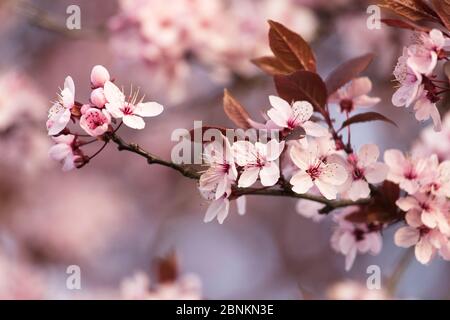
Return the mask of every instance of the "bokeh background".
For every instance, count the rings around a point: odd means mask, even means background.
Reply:
[[[167,0],[102,1],[98,0],[28,1],[0,0],[0,195],[0,299],[37,299],[122,298],[122,282],[140,271],[155,281],[155,259],[176,250],[182,274],[197,274],[202,286],[202,297],[210,299],[324,299],[333,297],[330,288],[344,281],[353,281],[364,286],[367,278],[366,269],[371,263],[381,266],[384,286],[406,251],[393,245],[393,227],[384,232],[383,251],[378,257],[359,256],[351,272],[344,272],[344,258],[331,250],[329,243],[333,223],[329,218],[318,224],[299,215],[294,199],[248,197],[246,216],[237,216],[234,206],[224,224],[202,222],[208,204],[199,194],[195,183],[166,168],[151,166],[135,155],[118,151],[111,145],[83,169],[65,173],[47,155],[51,140],[44,129],[47,111],[67,75],[71,75],[76,82],[77,99],[86,101],[90,92],[89,77],[91,68],[98,63],[106,66],[118,84],[138,86],[147,97],[163,103],[166,108],[162,116],[148,121],[146,129],[138,132],[123,128],[120,135],[167,159],[174,144],[169,138],[175,128],[192,128],[194,119],[205,123],[230,126],[221,107],[223,88],[227,87],[251,112],[256,120],[268,105],[268,95],[275,92],[271,80],[250,64],[249,60],[268,52],[266,19],[280,20],[310,41],[317,55],[319,73],[325,77],[339,63],[363,53],[374,52],[377,56],[367,73],[374,83],[373,94],[383,99],[376,109],[400,124],[398,129],[382,123],[360,126],[354,137],[355,147],[367,142],[377,143],[382,150],[394,147],[408,151],[424,125],[418,124],[411,113],[391,106],[390,98],[393,92],[392,71],[403,45],[410,40],[410,34],[383,26],[379,31],[366,28],[368,2],[358,0],[282,0],[215,0],[211,1]],[[411,260],[396,286],[395,298],[450,298],[450,265],[436,258],[428,267]],[[82,276],[82,290],[68,290],[66,286],[68,265],[80,265]],[[69,30],[65,27],[67,6],[77,4],[81,10],[81,30]],[[213,25],[215,32],[202,34],[202,30],[194,30],[196,36],[192,37],[177,29],[195,17],[202,20],[206,29]]]

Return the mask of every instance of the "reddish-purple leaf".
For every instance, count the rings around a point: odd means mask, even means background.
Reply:
[[[179,274],[177,257],[174,251],[172,251],[169,255],[163,258],[160,258],[157,262],[157,271],[158,281],[159,283],[168,282],[173,282],[177,279]]]
[[[227,115],[231,121],[240,128],[247,129],[252,128],[248,121],[250,117],[248,113],[242,105],[225,89],[224,91],[223,104],[224,110]]]
[[[313,52],[307,42],[298,34],[287,28],[283,25],[275,21],[269,20],[270,29],[269,32],[269,44],[272,51],[278,59],[280,59],[285,65],[294,70],[305,70],[315,72],[316,70],[316,60]]]
[[[439,21],[438,17],[432,8],[422,0],[384,0],[378,5],[391,10],[397,14],[410,20],[415,21],[426,20],[435,22]]]
[[[396,123],[385,116],[379,113],[375,112],[366,112],[368,113],[363,113],[357,114],[344,121],[340,129],[338,130],[340,131],[344,128],[353,124],[366,122],[373,121],[383,121],[391,124],[397,127]]]
[[[296,70],[290,68],[284,64],[281,60],[276,57],[268,56],[264,56],[262,57],[256,58],[251,60],[251,62],[261,69],[261,70],[270,75],[283,74],[288,74]]]
[[[325,84],[317,73],[306,71],[298,71],[288,75],[278,75],[274,76],[274,79],[277,92],[280,97],[289,102],[302,101],[307,101],[312,104],[315,110],[325,116],[326,114],[325,107],[327,100],[327,90]]]
[[[350,81],[355,78],[367,68],[373,59],[373,54],[369,53],[362,56],[357,57],[345,62],[338,67],[329,75],[325,81],[329,95],[333,94],[335,92],[341,87]]]
[[[440,18],[442,24],[449,30],[450,30],[450,0],[432,0],[432,3],[437,14]]]
[[[381,19],[381,23],[382,22],[391,27],[405,29],[416,31],[426,32],[430,31],[430,28],[425,27],[414,23],[414,22],[404,20],[392,19]]]

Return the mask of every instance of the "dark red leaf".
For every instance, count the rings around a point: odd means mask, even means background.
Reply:
[[[362,72],[367,69],[367,68],[373,59],[373,54],[369,53],[362,56],[357,57],[345,62],[338,67],[329,75],[325,81],[329,95],[330,95],[337,91],[341,87],[350,81],[355,78]]]
[[[311,103],[317,112],[321,113],[322,115],[326,115],[325,107],[327,100],[327,90],[325,84],[319,75],[313,72],[305,71],[298,71],[288,75],[278,75],[274,76],[275,85],[279,96],[288,102],[303,101],[305,100]]]
[[[283,74],[288,74],[296,70],[290,68],[284,64],[281,60],[276,57],[268,56],[263,56],[263,57],[252,59],[251,62],[261,69],[261,70],[270,75]]]
[[[432,8],[422,0],[384,0],[379,4],[380,6],[391,10],[397,14],[410,20],[415,21],[426,20],[435,22],[439,21],[438,17]]]
[[[450,0],[432,0],[432,3],[438,16],[439,16],[442,24],[449,30],[450,30]]]
[[[382,22],[391,27],[406,29],[414,31],[429,32],[430,28],[418,25],[413,22],[404,20],[392,19],[381,19],[381,23]]]
[[[269,44],[272,51],[278,59],[280,59],[285,65],[294,70],[299,70],[316,71],[316,60],[314,54],[306,41],[298,34],[287,28],[283,25],[275,21],[269,20],[270,29],[269,32]]]
[[[225,89],[224,91],[223,104],[224,110],[227,115],[231,121],[240,128],[247,129],[252,128],[248,121],[250,117],[248,113],[242,105]]]
[[[174,251],[167,256],[158,260],[157,265],[158,282],[160,283],[169,282],[173,282],[177,280],[179,274],[178,267],[178,263],[176,255]]]
[[[357,114],[344,121],[339,131],[348,126],[353,124],[366,122],[373,121],[382,121],[387,122],[397,127],[396,123],[383,115],[379,113],[375,112],[366,112],[368,113],[363,113]]]

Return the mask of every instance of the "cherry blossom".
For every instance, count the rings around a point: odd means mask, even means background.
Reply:
[[[442,249],[441,256],[445,259],[450,260],[450,256],[447,256],[448,251],[448,239],[437,229],[432,229],[425,226],[422,222],[420,212],[416,210],[410,210],[406,215],[406,221],[408,225],[397,230],[394,237],[395,245],[406,248],[413,246],[415,246],[415,255],[418,261],[423,264],[428,264],[438,251]]]
[[[412,212],[411,214],[419,214],[420,219],[422,224],[431,229],[438,228],[440,232],[450,235],[450,215],[448,203],[445,199],[431,196],[421,193],[417,193],[413,196],[409,196],[399,199],[396,203],[399,208],[407,213]]]
[[[77,161],[82,160],[82,154],[76,146],[76,137],[71,134],[67,135],[60,135],[53,138],[56,144],[50,148],[49,152],[49,156],[54,160],[63,162],[63,171],[69,171],[77,167]]]
[[[277,126],[291,130],[301,126],[309,136],[320,137],[328,134],[328,129],[325,128],[309,120],[313,114],[313,107],[308,101],[299,101],[295,102],[291,105],[286,101],[276,96],[270,96],[269,98],[272,108],[266,113],[269,117]]]
[[[372,107],[377,104],[382,100],[377,97],[371,97],[367,95],[372,89],[372,83],[368,77],[361,77],[353,80],[348,83],[344,86],[339,89],[329,97],[328,102],[336,104],[340,106],[342,112],[350,113],[359,107],[366,108]]]
[[[450,160],[450,112],[444,118],[442,124],[442,131],[436,132],[432,127],[428,127],[423,130],[420,134],[420,138],[414,145],[412,153],[425,157],[431,154],[436,154],[439,160],[443,161],[446,160]]]
[[[306,218],[313,220],[315,222],[319,222],[323,220],[326,216],[325,214],[321,214],[318,212],[326,206],[322,204],[317,202],[302,199],[297,201],[296,208],[297,213],[301,215]]]
[[[405,157],[401,151],[395,149],[385,150],[384,157],[384,161],[389,167],[389,171],[387,176],[387,180],[399,184],[400,188],[406,191],[410,194],[413,194],[418,191],[421,185],[421,180],[428,174],[428,167],[430,159],[414,157]]]
[[[382,246],[382,238],[378,227],[373,225],[368,225],[360,223],[353,223],[345,219],[347,215],[354,211],[354,208],[350,207],[343,212],[335,216],[335,220],[338,224],[338,225],[331,238],[331,244],[334,250],[346,256],[345,261],[345,267],[346,271],[350,270],[358,253],[369,253],[373,255],[376,255],[380,253]]]
[[[150,287],[150,280],[146,274],[142,272],[136,272],[135,274],[123,280],[121,284],[121,294],[123,299],[130,300],[200,300],[202,296],[202,288],[200,279],[196,275],[188,274],[182,276],[174,281],[157,283],[152,290]]]
[[[204,158],[206,163],[209,167],[201,176],[199,180],[199,188],[203,191],[215,191],[215,198],[217,199],[221,198],[224,194],[231,195],[231,186],[237,178],[238,173],[237,172],[232,150],[229,142],[227,138],[223,137],[219,143],[219,141],[215,141],[209,144],[205,147],[205,153]]]
[[[385,180],[388,172],[388,165],[376,161],[379,156],[379,148],[374,144],[366,144],[360,148],[357,154],[351,153],[347,159],[347,169],[349,173],[349,176],[342,188],[342,196],[355,201],[362,198],[367,198],[370,194],[369,183],[374,184],[380,183]]]
[[[443,34],[440,30],[436,29],[432,29],[429,33],[421,33],[419,37],[419,43],[412,45],[408,49],[410,55],[407,61],[408,65],[413,69],[422,74],[427,75],[431,74],[436,66],[438,59],[440,59],[443,53],[444,47],[450,46],[450,39],[445,38]]]
[[[393,73],[400,86],[394,94],[392,98],[392,102],[394,106],[401,107],[403,106],[408,107],[417,99],[422,82],[422,75],[413,69],[408,66],[407,62],[409,55],[406,47],[403,52],[403,55],[399,57],[398,62],[395,68]]]
[[[163,109],[163,106],[155,102],[140,102],[136,103],[136,95],[130,97],[130,101],[126,101],[125,96],[119,88],[110,81],[106,81],[104,88],[104,93],[107,100],[108,101],[105,106],[109,113],[115,118],[121,118],[124,124],[133,129],[142,129],[145,127],[145,123],[142,117],[155,117],[162,113]]]
[[[96,108],[88,107],[86,109],[82,108],[81,111],[82,115],[79,123],[82,128],[91,136],[99,136],[105,133],[109,129],[109,125],[111,122],[111,117],[109,113],[105,110],[100,110]]]
[[[434,126],[434,130],[438,132],[442,130],[441,116],[438,109],[436,105],[437,99],[430,97],[429,93],[421,87],[419,90],[418,96],[414,106],[415,116],[418,121],[423,121],[427,120],[431,117],[433,121]]]
[[[291,185],[293,185],[292,190],[297,193],[302,194],[307,192],[315,185],[323,196],[328,199],[336,199],[338,191],[338,186],[342,185],[346,180],[348,176],[346,169],[340,164],[333,162],[325,162],[322,156],[320,158],[320,145],[317,140],[313,140],[308,143],[307,149],[302,149],[298,147],[293,147],[290,152],[290,156],[295,165],[300,169],[290,180]]]
[[[280,176],[280,170],[277,161],[285,146],[285,141],[279,142],[273,139],[266,144],[258,142],[254,144],[247,141],[239,141],[233,144],[233,149],[236,161],[239,166],[243,167],[243,171],[239,178],[238,185],[240,187],[248,187],[254,184],[259,177],[263,186],[272,186],[276,184]]]
[[[72,107],[75,105],[75,86],[72,78],[69,76],[65,78],[64,87],[61,91],[59,101],[53,104],[49,111],[47,123],[46,123],[49,136],[50,135],[55,135],[59,133],[66,127],[70,120]]]

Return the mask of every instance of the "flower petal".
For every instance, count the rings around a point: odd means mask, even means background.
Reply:
[[[142,129],[145,127],[145,123],[143,119],[141,117],[134,115],[124,115],[122,118],[125,125],[131,128],[136,129]]]
[[[135,109],[134,109],[133,113],[142,117],[153,117],[157,116],[163,112],[164,108],[162,105],[156,102],[147,102],[145,103],[139,103],[137,104]]]

